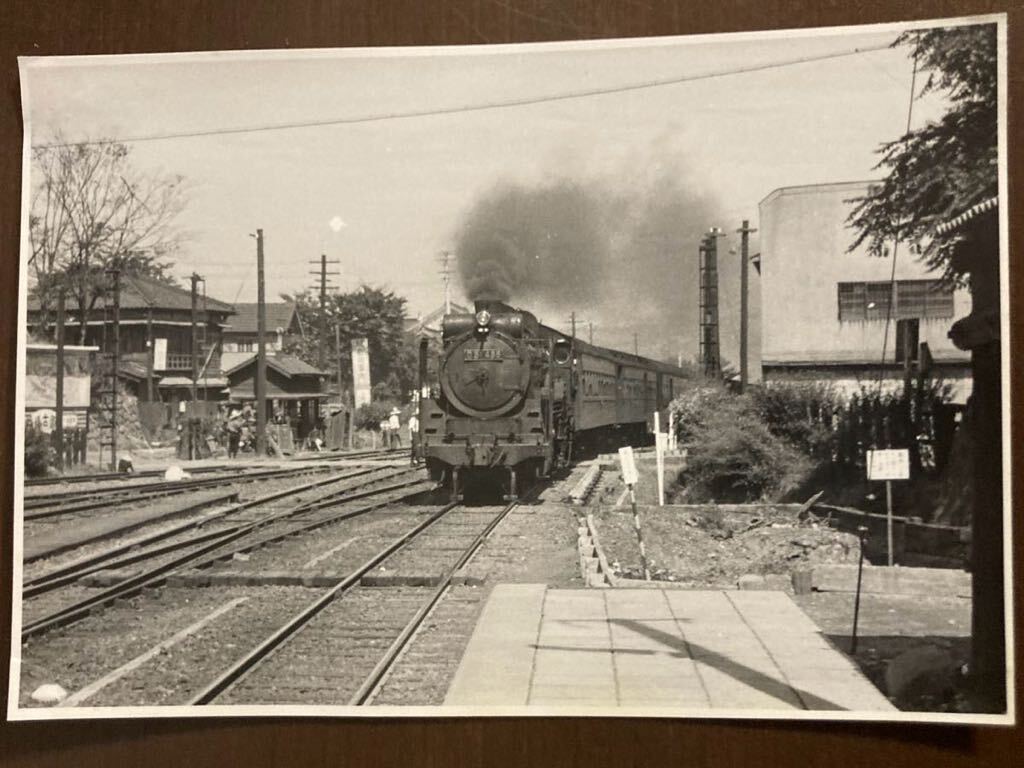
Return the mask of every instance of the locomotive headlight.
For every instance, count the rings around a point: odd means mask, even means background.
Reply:
[[[486,310],[480,310],[475,317],[477,324],[480,328],[486,328],[490,321],[491,317],[490,313]]]

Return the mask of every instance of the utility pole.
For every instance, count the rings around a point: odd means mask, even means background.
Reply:
[[[197,400],[198,379],[199,371],[198,312],[198,300],[197,285],[202,278],[193,271],[191,278],[191,379],[192,383],[191,392],[191,399],[194,404]],[[190,417],[194,418],[198,415],[193,412]]]
[[[592,321],[588,323],[589,327],[589,342],[592,346],[594,342],[593,340],[594,336],[593,337],[594,326]]]
[[[638,346],[638,333],[634,331],[634,354],[639,357]]]
[[[57,449],[57,468],[60,473],[64,471],[65,448],[63,423],[64,411],[64,363],[65,341],[65,311],[66,291],[65,287],[61,286],[58,293],[56,337],[56,420],[55,426]]]
[[[575,311],[572,311],[570,316],[571,330],[571,336],[574,341],[576,337],[576,315]]]
[[[441,274],[444,286],[444,303],[446,315],[451,313],[450,284],[450,261],[452,254],[449,250],[445,250],[441,252],[441,259],[442,267]]]
[[[151,302],[148,307],[147,316],[147,399],[150,403],[154,401],[154,377],[155,355],[153,329],[153,307]]]
[[[320,268],[318,272],[311,272],[310,274],[319,275],[319,291],[320,313],[318,352],[318,366],[321,370],[325,370],[327,363],[327,353],[328,321],[326,308],[327,302],[327,294],[328,276],[341,274],[337,272],[328,272],[327,265],[341,263],[337,260],[328,261],[326,254],[322,254],[319,262]]]
[[[749,309],[748,305],[749,283],[749,235],[757,230],[749,227],[749,220],[743,220],[741,228],[737,230],[741,237],[740,255],[741,259],[740,306],[740,390],[742,394],[747,388],[749,374],[748,347],[749,325]]]
[[[265,456],[267,448],[266,429],[266,319],[264,271],[264,250],[263,229],[257,229],[256,237],[257,243],[257,356],[256,377],[254,383],[254,392],[256,400],[256,452],[259,457]]]

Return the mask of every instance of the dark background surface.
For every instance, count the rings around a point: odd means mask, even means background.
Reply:
[[[498,43],[720,32],[896,21],[1009,11],[1009,161],[1011,199],[1021,180],[1021,159],[1013,137],[1019,136],[1024,2],[853,0],[725,0],[719,2],[635,0],[426,0],[422,2],[329,2],[325,0],[0,0],[0,147],[0,414],[0,518],[0,655],[5,695],[10,621],[12,460],[22,130],[17,55],[124,53],[259,48]],[[448,766],[477,764],[587,766],[694,765],[883,765],[887,766],[1008,765],[1024,763],[1024,730],[895,724],[821,724],[565,718],[541,719],[318,720],[288,719],[130,720],[0,724],[0,764],[7,765],[358,765]],[[1011,210],[1011,269],[1017,274],[1022,237],[1016,205]],[[1018,311],[1023,293],[1020,279],[1010,283],[1011,307]],[[1013,435],[1021,435],[1021,415],[1013,413]],[[1021,373],[1011,374],[1015,396],[1020,394]],[[1022,547],[1018,533],[1014,560],[1021,564]],[[1024,627],[1018,599],[1015,626]],[[1013,333],[1012,350],[1020,349],[1019,333]],[[1019,330],[1019,311],[1013,312],[1012,326]]]

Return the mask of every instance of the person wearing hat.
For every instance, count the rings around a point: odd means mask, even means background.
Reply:
[[[397,407],[393,407],[389,415],[388,423],[391,441],[389,448],[401,447],[401,443],[400,430],[401,426],[400,421],[400,411]]]
[[[239,448],[242,430],[241,412],[234,410],[230,413],[226,428],[228,437],[228,457],[233,458],[237,457]]]

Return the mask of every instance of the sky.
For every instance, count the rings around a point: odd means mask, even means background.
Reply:
[[[900,136],[906,126],[912,67],[906,48],[865,51],[892,43],[899,29],[874,27],[787,35],[666,38],[612,42],[447,48],[334,50],[32,59],[22,74],[31,142],[126,138],[134,165],[186,177],[189,201],[177,222],[188,238],[171,271],[180,278],[195,270],[206,278],[208,295],[230,302],[256,300],[254,230],[265,233],[268,296],[301,291],[317,279],[309,273],[322,252],[338,262],[333,283],[348,291],[366,282],[406,296],[411,316],[432,311],[443,301],[439,254],[454,247],[466,216],[478,200],[502,184],[526,189],[569,183],[621,204],[601,208],[614,246],[601,279],[610,292],[568,305],[546,296],[534,307],[526,295],[518,302],[562,329],[573,311],[583,325],[594,323],[594,342],[629,350],[638,332],[641,354],[695,356],[697,331],[697,233],[716,225],[729,235],[722,243],[723,354],[728,358],[736,342],[738,226],[744,218],[757,227],[758,202],[778,187],[874,178],[877,146]],[[222,135],[166,135],[384,116],[523,100],[682,78],[698,79],[621,92],[497,108]],[[615,216],[663,222],[674,217],[676,202],[685,226],[638,234]],[[645,261],[646,283],[629,257],[636,237],[656,240],[656,262]],[[912,125],[936,118],[945,106],[931,95],[914,102]],[[860,52],[796,65],[785,62],[855,51]],[[772,65],[759,71],[703,76]],[[677,279],[678,292],[663,290]],[[461,299],[457,276],[452,291]]]

